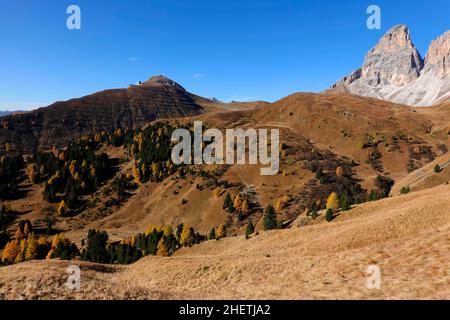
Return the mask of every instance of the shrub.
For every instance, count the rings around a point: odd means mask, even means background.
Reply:
[[[406,187],[402,187],[400,191],[401,194],[406,194],[410,192],[410,187],[408,186]]]
[[[254,226],[252,222],[253,221],[249,221],[247,225],[246,232],[245,231],[246,236],[248,236],[254,233]]]
[[[379,199],[379,197],[376,191],[372,189],[368,195],[367,198],[368,201],[375,201]]]
[[[434,168],[434,172],[436,173],[440,173],[442,170],[439,164],[436,164]]]

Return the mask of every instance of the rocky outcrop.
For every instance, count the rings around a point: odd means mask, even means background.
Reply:
[[[450,97],[450,56],[450,35],[449,31],[431,43],[425,61],[421,58],[420,54],[411,41],[409,30],[405,25],[398,25],[393,27],[383,36],[379,42],[366,56],[364,66],[335,84],[332,88],[340,92],[344,90],[352,94],[370,97],[416,106],[427,106],[442,102]]]
[[[84,97],[61,102],[57,102],[47,107],[23,114],[5,116],[0,119],[0,152],[5,152],[4,146],[7,142],[20,152],[29,153],[39,149],[48,149],[65,145],[70,141],[84,134],[89,134],[105,130],[112,130],[116,128],[136,128],[158,119],[182,117],[197,115],[203,113],[203,108],[195,101],[194,96],[174,81],[161,76],[151,78],[140,85],[132,86],[126,89],[119,89],[107,90]]]
[[[439,78],[443,78],[450,77],[450,30],[445,33],[436,39],[432,41],[427,53],[425,60],[425,66],[424,70],[423,70],[425,74],[431,74]]]

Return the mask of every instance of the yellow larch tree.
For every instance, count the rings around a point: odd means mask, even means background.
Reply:
[[[188,224],[184,224],[183,227],[183,229],[180,236],[180,244],[183,246],[190,246],[191,244],[192,237],[191,230],[190,226]]]
[[[337,211],[339,208],[339,200],[338,196],[336,192],[332,192],[329,196],[327,200],[326,207],[327,209],[331,209],[333,212],[337,212]]]
[[[5,262],[14,262],[19,252],[19,242],[16,240],[11,240],[11,241],[7,243],[3,250],[2,255],[2,261]]]
[[[226,236],[226,228],[224,224],[220,224],[218,228],[216,233],[216,237],[219,239],[221,238],[225,238]]]
[[[157,248],[157,254],[158,256],[162,256],[164,257],[169,255],[168,248],[167,250],[166,243],[166,237],[164,236],[163,235],[158,243]]]
[[[27,241],[27,248],[25,254],[25,260],[27,260],[27,261],[35,259],[37,254],[39,244],[38,243],[35,238],[33,234],[30,234]]]
[[[60,204],[57,211],[58,216],[64,216],[65,212],[66,214],[67,208],[64,200],[63,199],[60,203]]]
[[[242,200],[239,194],[237,195],[236,195],[233,202],[233,206],[236,210],[240,210],[242,205]]]

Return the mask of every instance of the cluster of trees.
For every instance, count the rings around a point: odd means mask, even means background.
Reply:
[[[113,132],[109,132],[103,131],[94,135],[94,141],[99,143],[103,143],[114,146],[114,147],[127,146],[131,144],[133,140],[134,132],[128,128],[122,129],[124,128],[116,128]]]
[[[367,195],[367,201],[375,201],[389,196],[389,194],[394,183],[394,181],[388,177],[378,175],[375,180],[375,185],[376,189],[372,189]]]
[[[208,237],[209,240],[218,240],[227,236],[227,232],[226,227],[224,224],[220,224],[217,229],[214,227],[211,229]]]
[[[346,194],[337,194],[336,192],[332,192],[327,199],[326,205],[326,209],[327,209],[325,217],[326,221],[330,222],[334,217],[334,214],[338,212],[340,208],[341,211],[346,211],[350,209],[351,205]]]
[[[334,218],[334,214],[338,212],[339,210],[344,211],[348,211],[351,207],[351,202],[347,194],[345,193],[338,194],[337,192],[331,192],[328,197],[324,205],[321,205],[321,201],[319,200],[311,203],[311,205],[305,209],[306,215],[313,219],[318,218],[318,212],[321,208],[326,209],[326,213],[325,217],[326,221],[330,221]]]
[[[331,160],[322,163],[317,160],[313,160],[308,166],[311,171],[315,173],[315,179],[318,180],[320,185],[312,188],[311,192],[312,198],[318,199],[322,200],[315,204],[318,208],[308,208],[309,212],[317,212],[317,210],[326,208],[325,202],[330,193],[334,191],[339,195],[339,198],[344,198],[342,202],[346,202],[350,205],[356,203],[366,202],[367,194],[355,178],[353,178],[351,168],[355,164],[342,162],[337,163]]]
[[[118,200],[121,201],[125,199],[130,195],[128,191],[135,188],[136,186],[132,181],[132,177],[122,174],[116,176],[113,180],[111,184],[112,191],[116,194]]]
[[[30,163],[29,176],[32,183],[46,182],[43,194],[44,200],[51,203],[60,200],[65,201],[60,206],[60,212],[65,211],[62,209],[75,209],[80,205],[79,196],[91,193],[96,190],[100,183],[106,179],[109,163],[109,159],[106,153],[97,154],[96,151],[100,144],[90,139],[82,138],[75,142],[69,144],[66,150],[47,152],[39,152],[27,160]],[[62,194],[62,199],[57,198],[57,194]]]
[[[0,160],[0,198],[5,199],[9,198],[13,196],[17,193],[18,188],[18,184],[21,176],[21,170],[24,168],[25,164],[23,157],[19,155],[15,156],[2,156]]]
[[[86,248],[82,250],[81,259],[83,260],[101,263],[108,263],[129,264],[134,262],[147,255],[170,256],[179,248],[183,246],[191,246],[199,243],[207,239],[207,237],[196,232],[193,228],[186,224],[179,224],[175,230],[170,226],[166,226],[162,228],[155,226],[148,227],[145,232],[119,242],[114,243],[109,240],[109,236],[105,231],[89,230],[87,237],[87,243]]]
[[[1,259],[3,264],[12,264],[30,260],[49,259],[59,258],[65,260],[70,260],[79,255],[79,251],[76,245],[60,234],[54,236],[53,240],[50,244],[44,236],[39,237],[39,238],[34,235],[31,224],[29,220],[23,221],[23,220],[19,222],[14,239],[7,242],[3,250]]]
[[[225,197],[223,205],[223,209],[228,211],[230,213],[236,213],[239,221],[242,221],[247,214],[249,213],[251,206],[249,200],[245,197],[240,194],[233,196],[228,192]]]
[[[171,150],[172,144],[171,140],[172,132],[177,128],[167,123],[160,122],[147,127],[143,130],[135,130],[132,141],[129,146],[129,152],[134,161],[132,171],[136,183],[143,183],[149,181],[160,181],[176,171],[176,167],[171,160]]]

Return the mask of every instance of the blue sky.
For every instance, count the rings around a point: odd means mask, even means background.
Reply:
[[[178,82],[191,92],[208,97],[214,97],[224,100],[262,100],[273,101],[298,91],[321,91],[362,64],[365,54],[392,25],[403,23],[410,27],[413,41],[424,56],[430,41],[450,28],[450,0],[417,1],[412,0],[382,1],[348,0],[344,1],[294,0],[267,1],[263,0],[192,1],[184,0],[108,0],[38,0],[0,0],[0,109],[24,109],[48,104],[52,102],[81,96],[104,89],[125,87],[130,83],[147,79],[152,75],[163,74]],[[382,12],[382,30],[369,30],[366,26],[366,8],[371,4],[380,5]],[[74,3],[81,8],[81,30],[67,30],[66,25],[66,8]]]

